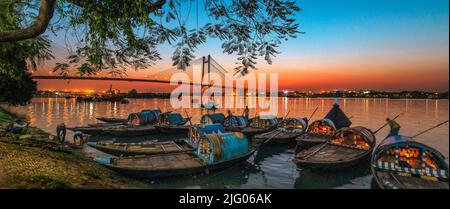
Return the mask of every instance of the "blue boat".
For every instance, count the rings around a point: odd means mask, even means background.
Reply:
[[[169,112],[170,113],[164,113],[160,116],[158,124],[155,125],[155,129],[156,127],[161,133],[170,134],[182,134],[187,135],[189,131],[190,126],[186,126],[186,122],[187,124],[191,118],[183,118],[181,114],[177,113],[173,113]]]
[[[131,124],[136,125],[144,125],[153,124],[157,123],[162,113],[161,110],[157,109],[152,109],[148,110],[144,110],[138,113],[133,113],[128,116],[128,120]]]
[[[250,123],[248,119],[242,116],[237,116],[227,117],[222,113],[217,113],[215,114],[209,114],[202,116],[201,120],[201,124],[205,125],[210,124],[220,124],[224,126],[227,131],[235,132],[239,132],[246,128]]]

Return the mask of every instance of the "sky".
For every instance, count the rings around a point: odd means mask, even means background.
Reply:
[[[449,77],[449,0],[302,0],[297,3],[302,10],[295,16],[303,34],[283,43],[279,49],[281,53],[275,59],[272,65],[268,65],[264,60],[260,59],[257,66],[258,70],[253,72],[279,73],[279,89],[307,91],[315,91],[341,89],[370,89],[391,91],[414,90],[437,91],[437,92],[448,91]],[[116,88],[126,91],[134,88],[142,92],[164,92],[174,88],[166,85],[147,83],[80,81],[60,81],[38,80],[38,88],[42,90],[63,90],[86,89],[98,91],[105,90],[112,84]],[[197,58],[210,54],[216,60],[231,73],[235,65],[235,56],[226,55],[222,53],[220,40],[209,39],[207,43],[199,47],[195,54]],[[158,47],[163,59],[149,69],[127,72],[128,76],[134,78],[149,78],[156,72],[171,68],[171,55],[174,49],[166,44]],[[55,53],[62,54],[59,48],[64,45],[63,33],[51,39],[55,41]],[[39,75],[48,74],[52,61],[40,66]],[[201,13],[201,20],[207,20],[206,15]]]

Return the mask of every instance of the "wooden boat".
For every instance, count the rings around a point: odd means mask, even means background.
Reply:
[[[131,124],[136,125],[143,125],[156,124],[158,121],[162,113],[161,110],[157,109],[150,109],[148,110],[142,110],[141,112],[137,113],[133,113],[128,116],[128,120]]]
[[[135,126],[133,125],[119,125],[115,126],[95,127],[82,127],[66,128],[74,132],[81,132],[88,135],[95,136],[99,136],[106,135],[122,137],[128,137],[141,136],[145,135],[158,133],[158,131],[154,126],[150,125]]]
[[[176,141],[154,142],[130,143],[126,143],[104,142],[90,142],[86,144],[105,153],[117,156],[124,156],[149,155],[167,154],[174,153],[181,153],[192,152],[196,149],[184,140],[178,140]]]
[[[148,156],[130,157],[97,158],[94,160],[110,169],[128,176],[143,178],[154,178],[198,174],[205,173],[207,174],[216,170],[224,169],[245,161],[253,155],[255,151],[248,146],[248,141],[242,134],[236,133],[224,133],[220,134],[203,134],[199,140],[195,153],[177,153],[157,155]]]
[[[81,132],[88,135],[95,136],[104,135],[105,133],[104,131],[105,127],[75,127],[71,128],[66,128],[74,132]]]
[[[190,127],[188,126],[181,126],[183,125],[177,126],[159,125],[155,125],[155,128],[160,132],[166,134],[175,134],[173,135],[180,134],[188,134]]]
[[[152,109],[148,110],[144,110],[138,113],[133,113],[129,115],[127,119],[121,118],[111,118],[103,117],[95,118],[98,120],[107,123],[126,123],[128,122],[135,125],[145,125],[155,123],[157,122],[159,117],[161,113],[161,110],[157,109]]]
[[[97,120],[107,123],[124,123],[128,121],[127,119],[119,118],[110,118],[100,117],[95,119],[97,119]]]
[[[249,139],[256,135],[266,133],[276,129],[278,124],[278,118],[271,116],[258,116],[250,120],[250,125],[242,130],[242,133],[246,135]]]
[[[448,178],[449,168],[444,156],[436,150],[424,144],[405,136],[393,136],[387,138],[379,144],[374,153],[371,160],[371,170],[373,177],[373,184],[376,188],[387,189],[449,189]]]
[[[302,135],[296,138],[297,143],[299,148],[309,148],[316,145],[325,143],[326,142],[332,137],[337,130],[334,124],[331,120],[327,119],[323,119],[314,122],[309,126],[305,134]]]
[[[102,129],[103,134],[105,135],[109,135],[121,137],[132,137],[148,135],[157,133],[159,132],[157,128],[154,127],[156,126],[150,125],[140,125],[138,126],[130,125],[128,126],[108,127]]]
[[[190,127],[189,132],[189,140],[188,142],[195,146],[198,144],[203,135],[212,134],[217,134],[226,133],[226,131],[223,125],[219,124],[211,124],[209,125],[198,125]]]
[[[229,117],[225,118],[224,125],[224,126],[227,131],[238,132],[242,131],[245,128],[250,124],[249,120],[246,117],[242,116],[231,116],[233,117]]]
[[[88,127],[110,127],[123,125],[127,125],[127,123],[97,123],[95,124],[88,124]]]
[[[320,144],[324,143],[331,138],[336,131],[342,128],[349,127],[352,123],[350,120],[340,108],[336,100],[332,108],[325,117],[324,119],[313,122],[308,128],[307,133],[297,138],[298,148],[308,148]]]
[[[134,113],[129,115],[128,119],[106,118],[96,118],[106,123],[89,124],[88,127],[81,127],[67,128],[70,130],[75,131],[79,131],[85,134],[92,135],[90,136],[110,135],[122,137],[133,136],[140,136],[144,135],[157,133],[159,131],[152,125],[157,120],[161,112],[158,108],[153,110],[146,110],[139,113]]]
[[[224,114],[222,113],[217,113],[215,114],[207,114],[202,116],[201,120],[200,120],[202,125],[219,124],[224,124],[226,118]]]
[[[189,118],[183,118],[181,114],[177,113],[164,113],[160,116],[159,123],[155,126],[161,133],[170,134],[188,134],[190,126],[185,126],[185,124],[191,119]]]
[[[335,133],[331,139],[325,143],[321,144],[299,151],[295,156],[293,162],[297,164],[297,166],[304,168],[331,169],[339,169],[351,167],[361,163],[368,163],[375,145],[376,141],[375,137],[371,130],[363,127],[355,127],[351,128],[343,128]]]
[[[241,116],[225,117],[224,113],[218,113],[214,114],[207,114],[201,117],[201,124],[205,125],[212,124],[222,124],[225,128],[226,131],[235,132],[239,132],[249,125],[249,122],[245,117]]]
[[[307,123],[308,123],[306,118],[290,118],[281,121],[278,126],[278,128],[269,132],[261,134],[254,136],[255,140],[263,142],[266,145],[274,145],[291,144],[296,143],[296,138],[302,135],[305,131],[307,127]]]
[[[208,174],[212,172],[234,166],[239,163],[243,163],[254,154],[255,150],[249,152],[245,155],[237,158],[208,165],[196,157],[195,155],[187,153],[175,153],[169,154],[137,157],[119,158],[95,158],[96,162],[116,172],[129,176],[139,178],[158,178],[191,175],[199,174],[203,173]]]

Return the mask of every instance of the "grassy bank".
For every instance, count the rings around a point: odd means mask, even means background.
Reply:
[[[0,108],[0,188],[40,188],[44,189],[91,188],[141,188],[145,186],[140,182],[120,176],[97,164],[82,154],[80,149],[69,144],[58,142],[55,137],[35,127],[30,127],[24,134],[12,134],[5,131],[4,128],[17,117],[12,115]]]

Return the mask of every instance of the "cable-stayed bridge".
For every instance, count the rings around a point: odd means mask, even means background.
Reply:
[[[121,77],[86,76],[65,76],[43,75],[33,75],[33,79],[38,80],[87,80],[110,81],[139,82],[156,83],[162,83],[169,84],[171,83],[170,78],[176,73],[184,73],[189,76],[190,82],[179,82],[179,84],[195,86],[212,86],[210,77],[211,73],[215,73],[220,76],[223,80],[228,79],[232,81],[238,78],[233,76],[226,70],[215,60],[209,55],[199,59],[193,60],[190,66],[185,70],[179,70],[174,67],[169,69],[149,71],[149,73],[143,78]],[[199,83],[195,83],[194,80],[195,73],[199,73],[201,75],[201,79]],[[228,86],[222,85],[222,88],[235,88],[232,86]],[[194,72],[194,70],[198,70],[201,72]],[[201,66],[199,67],[193,67],[195,66]]]

